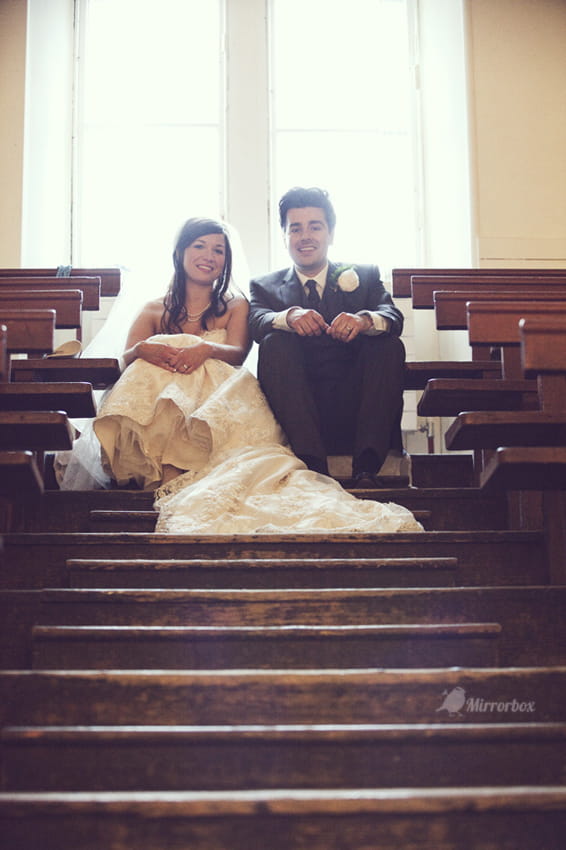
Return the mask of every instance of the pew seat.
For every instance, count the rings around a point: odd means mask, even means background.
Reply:
[[[459,381],[466,379],[476,380],[488,377],[495,378],[501,376],[501,365],[498,361],[486,359],[485,360],[465,361],[410,361],[405,364],[405,381],[404,386],[405,390],[420,390],[425,388],[429,380],[453,378]]]
[[[13,360],[11,364],[11,379],[14,383],[25,382],[61,382],[65,381],[76,382],[89,382],[94,389],[103,389],[115,383],[121,375],[118,359],[114,358],[98,358],[80,357],[78,358],[29,358],[25,360]]]
[[[17,411],[36,411],[47,410],[64,411],[69,417],[80,418],[89,418],[96,415],[96,408],[91,383],[81,382],[33,383],[0,383],[0,412]]]
[[[10,411],[0,412],[0,450],[19,450],[42,451],[71,449],[73,440],[74,431],[66,413],[61,411]]]
[[[481,380],[469,379],[433,379],[428,381],[417,407],[417,415],[425,417],[446,416],[444,417],[456,416],[463,411],[478,410],[536,410],[540,407],[536,382],[532,380],[517,380],[485,379]]]
[[[480,477],[481,487],[493,486],[507,490],[533,490],[537,491],[554,490],[566,490],[566,446],[500,446],[489,459]]]

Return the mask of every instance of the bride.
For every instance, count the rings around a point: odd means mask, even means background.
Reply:
[[[179,233],[173,255],[174,275],[165,297],[145,304],[130,328],[123,357],[125,372],[103,400],[93,424],[105,473],[121,487],[132,482],[145,489],[155,490],[155,506],[159,513],[156,531],[168,533],[290,533],[422,531],[421,527],[407,508],[354,498],[333,479],[311,471],[292,452],[255,378],[242,365],[250,349],[247,299],[230,288],[232,251],[226,227],[215,220],[188,219]]]

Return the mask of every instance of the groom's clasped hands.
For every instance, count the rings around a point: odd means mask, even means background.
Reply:
[[[326,334],[339,341],[348,343],[355,339],[359,334],[368,329],[370,322],[368,316],[342,312],[337,315],[329,325],[322,315],[312,308],[293,307],[287,315],[287,323],[294,332],[301,336],[319,336]]]

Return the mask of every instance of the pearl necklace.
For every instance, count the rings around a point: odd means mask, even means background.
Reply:
[[[193,322],[198,321],[204,314],[209,308],[211,306],[211,302],[209,302],[203,310],[198,314],[190,314],[187,310],[187,317],[188,321]]]

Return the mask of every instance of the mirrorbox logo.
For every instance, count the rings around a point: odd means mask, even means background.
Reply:
[[[533,714],[536,710],[536,701],[521,701],[516,699],[501,701],[487,700],[481,697],[467,697],[465,689],[458,686],[449,691],[443,691],[441,705],[437,708],[436,712],[446,711],[448,718],[461,717],[468,713],[491,714]]]

